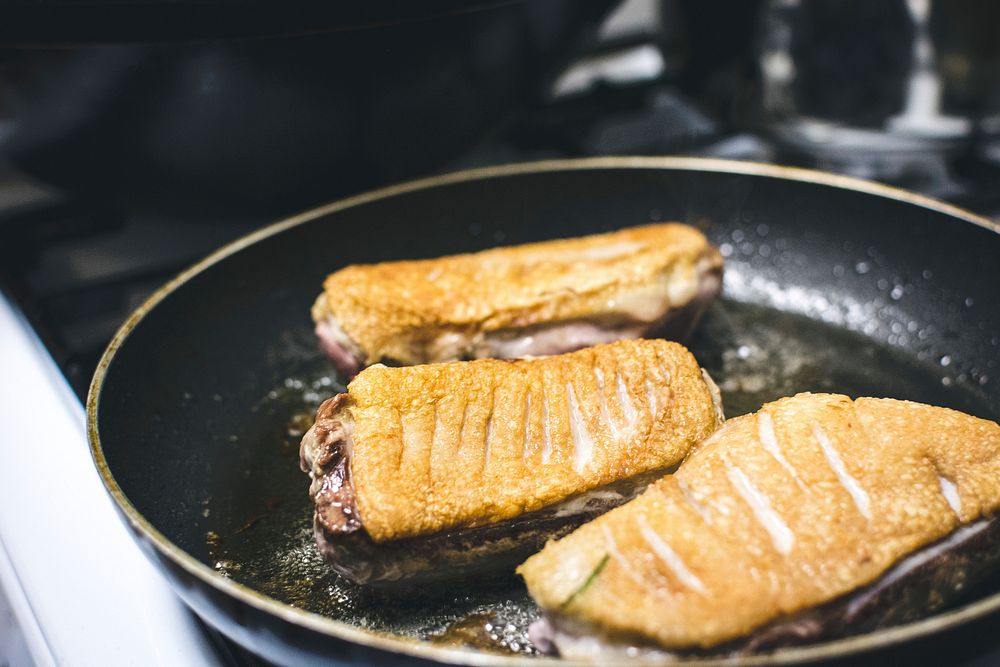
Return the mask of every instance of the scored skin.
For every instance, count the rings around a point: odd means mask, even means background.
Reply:
[[[500,522],[565,500],[574,495],[643,473],[672,468],[720,423],[712,393],[693,356],[681,345],[661,340],[628,340],[599,346],[564,355],[511,361],[481,360],[396,368],[373,366],[360,373],[348,387],[348,398],[341,409],[348,410],[354,422],[351,474],[364,530],[376,542]],[[592,455],[577,472],[567,386],[572,384],[579,411],[593,442]],[[631,431],[626,431],[627,413],[618,402],[616,373],[620,373],[636,417]],[[604,420],[594,367],[603,372],[606,413],[621,428],[617,440]],[[657,412],[653,420],[648,407],[647,380],[657,403]],[[531,395],[527,443],[523,437],[528,391]],[[550,444],[548,462],[543,462],[547,430]]]
[[[342,330],[360,348],[363,366],[387,358],[409,365],[439,358],[434,349],[443,333],[470,336],[555,322],[569,322],[597,317],[629,317],[619,312],[623,303],[640,299],[656,302],[671,294],[671,287],[690,281],[691,293],[671,299],[671,307],[680,307],[696,295],[701,273],[721,270],[722,257],[697,229],[674,222],[630,228],[605,234],[492,249],[483,252],[432,259],[349,266],[328,276],[311,313],[318,324],[333,314]]]
[[[1000,504],[1000,425],[951,410],[904,401],[819,394],[802,394],[765,405],[761,410],[771,416],[782,455],[800,479],[801,485],[762,445],[757,414],[732,419],[700,446],[675,473],[655,483],[639,498],[600,517],[530,558],[519,569],[536,601],[551,615],[582,620],[595,634],[654,643],[669,649],[706,648],[740,637],[774,620],[821,604],[876,580],[895,562],[916,549],[946,536],[959,526],[995,512]],[[772,537],[731,482],[727,466],[740,468],[790,530],[795,542],[786,555],[779,552]],[[821,428],[849,474],[868,496],[868,519],[832,467],[812,431]],[[639,527],[641,521],[664,540],[703,587],[699,591],[653,553]],[[961,501],[958,517],[941,491],[939,474],[955,484]],[[578,589],[606,557],[607,561],[583,592]]]

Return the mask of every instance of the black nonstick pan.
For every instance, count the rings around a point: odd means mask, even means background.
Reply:
[[[324,566],[312,543],[307,477],[298,470],[297,445],[319,402],[343,386],[314,341],[308,310],[326,274],[349,263],[432,256],[536,240],[592,233],[655,220],[681,220],[701,227],[727,257],[724,297],[713,305],[688,345],[721,386],[727,417],[753,411],[766,401],[805,390],[903,398],[951,407],[982,417],[1000,419],[1000,228],[982,218],[919,196],[854,179],[771,166],[682,158],[607,158],[517,165],[459,173],[392,187],[330,205],[264,229],[217,252],[163,287],[120,329],[99,366],[87,404],[91,445],[103,479],[139,544],[198,615],[239,643],[278,663],[439,661],[484,664],[535,660],[525,629],[536,613],[517,577],[461,582],[416,594],[373,593],[347,585]],[[953,662],[987,651],[1000,600],[1000,579],[975,588],[951,609],[916,623],[816,645],[784,649],[758,659],[762,662],[911,659],[917,656],[946,656]]]

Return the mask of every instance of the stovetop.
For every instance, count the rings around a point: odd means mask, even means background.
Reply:
[[[120,324],[149,294],[173,275],[220,246],[271,221],[263,218],[197,220],[130,211],[105,202],[76,198],[34,182],[9,167],[0,167],[0,288],[16,304],[81,403],[101,353]],[[625,154],[684,154],[814,166],[815,162],[781,147],[764,133],[750,130],[719,113],[713,105],[679,88],[669,78],[670,64],[655,36],[635,35],[607,40],[599,50],[568,69],[556,83],[549,99],[524,113],[517,121],[440,171],[544,158]],[[944,165],[931,160],[926,170],[903,174],[900,181],[981,213],[1000,218],[1000,168],[983,162],[954,162]],[[263,662],[227,641],[192,617],[190,621],[205,638],[202,654],[224,664],[259,665]],[[12,605],[0,604],[0,656],[24,656],[23,640],[4,632],[4,610]],[[70,421],[83,416],[71,411]]]

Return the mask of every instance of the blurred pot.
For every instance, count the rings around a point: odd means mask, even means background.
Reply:
[[[74,191],[159,210],[276,215],[348,193],[433,170],[467,149],[538,93],[583,34],[595,26],[613,1],[525,0],[405,22],[302,35],[192,43],[121,44],[9,49],[0,55],[0,108],[8,125],[0,150],[17,167],[48,183]]]

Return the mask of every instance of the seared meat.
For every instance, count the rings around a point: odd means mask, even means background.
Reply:
[[[722,257],[694,227],[671,223],[632,228],[612,233],[503,248],[437,259],[350,266],[329,276],[311,312],[321,344],[342,373],[351,375],[364,366],[384,359],[403,365],[472,358],[559,354],[597,344],[654,333],[677,339],[684,338],[721,287]]]
[[[542,548],[548,540],[564,536],[582,523],[636,497],[648,484],[661,476],[660,471],[628,478],[619,482],[578,494],[566,501],[495,524],[450,530],[380,543],[373,540],[363,529],[331,531],[318,512],[322,500],[317,501],[314,531],[319,550],[335,570],[356,582],[376,585],[389,584],[420,584],[436,580],[454,580],[497,573],[509,573],[526,557]]]
[[[677,472],[653,484],[635,500],[600,517],[527,560],[518,570],[548,618],[533,630],[535,639],[567,656],[602,659],[646,653],[744,652],[866,629],[919,616],[943,604],[998,565],[1000,534],[995,514],[1000,503],[1000,425],[950,410],[897,400],[802,394],[766,405],[759,413],[730,420],[690,456]]]
[[[346,392],[324,402],[301,445],[302,467],[312,478],[310,492],[316,503],[316,528],[319,545],[338,570],[358,580],[398,579],[413,576],[446,577],[490,557],[539,547],[545,538],[628,499],[647,483],[672,468],[722,421],[717,390],[684,347],[662,340],[631,340],[595,347],[565,355],[513,361],[483,360],[394,368],[372,366],[357,376]],[[424,558],[417,557],[412,538],[435,536],[422,551]]]

